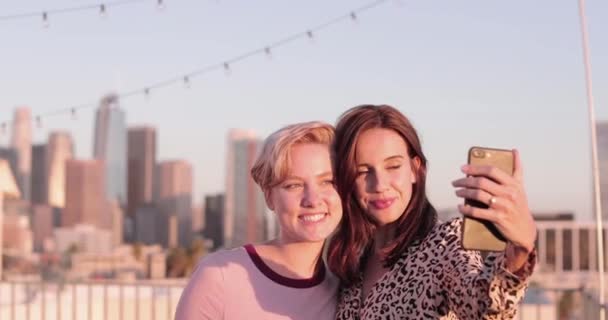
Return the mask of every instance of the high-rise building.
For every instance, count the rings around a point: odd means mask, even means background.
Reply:
[[[50,134],[48,139],[46,157],[47,155],[47,200],[49,205],[55,208],[64,208],[66,199],[66,162],[74,157],[74,144],[71,136],[69,132],[60,131],[50,132]]]
[[[31,187],[30,200],[32,204],[47,204],[47,188],[48,184],[47,175],[47,146],[43,144],[32,145],[31,182]]]
[[[5,198],[19,198],[20,194],[11,169],[8,161],[4,159],[0,158],[0,280],[2,279],[3,267],[3,263],[2,259],[3,255],[3,230],[2,226],[4,225],[4,202]]]
[[[226,186],[225,200],[224,245],[230,247],[235,247],[248,243],[259,242],[266,238],[265,214],[266,208],[263,194],[250,175],[250,171],[255,161],[261,142],[252,131],[231,130],[228,136]]]
[[[205,214],[204,209],[202,206],[198,205],[192,207],[192,231],[195,233],[200,233],[204,228],[205,223],[205,219],[204,214]]]
[[[128,129],[128,187],[127,210],[127,216],[134,216],[137,208],[144,204],[152,202],[153,198],[153,181],[156,162],[156,130],[152,127],[136,127]]]
[[[3,245],[5,252],[20,255],[28,255],[32,253],[33,249],[33,235],[31,230],[29,217],[27,215],[7,213],[4,217],[2,228],[3,240]]]
[[[600,181],[601,201],[602,213],[603,219],[608,221],[608,121],[602,122],[597,122],[597,133],[598,155],[599,163]]]
[[[113,248],[111,231],[103,229],[101,229],[89,224],[77,224],[71,227],[61,228],[56,228],[54,231],[54,235],[56,243],[56,248],[58,252],[65,252],[76,246],[79,252],[87,253],[106,254],[111,252],[112,248]]]
[[[96,115],[93,156],[98,160],[102,160],[105,164],[106,196],[111,200],[118,200],[121,205],[126,203],[127,191],[127,142],[126,119],[125,113],[119,106],[118,96],[114,95],[108,95],[103,98],[97,111]]]
[[[219,194],[215,195],[211,195],[205,196],[205,226],[203,234],[204,236],[212,241],[212,250],[216,250],[224,246],[224,214],[225,216],[224,207],[224,194]]]
[[[99,160],[77,160],[71,159],[66,162],[66,205],[63,213],[62,222],[62,226],[69,227],[79,224],[87,224],[99,227],[102,221],[102,214],[107,214],[107,201],[105,195],[105,186],[104,163]]]
[[[99,226],[103,229],[111,231],[112,237],[112,244],[115,246],[121,245],[123,241],[123,234],[124,222],[123,211],[122,209],[116,200],[107,200],[104,208],[100,217],[100,222]]]
[[[166,238],[164,242],[158,234],[162,233],[160,221],[159,210],[153,204],[141,205],[136,211],[135,218],[136,231],[134,238],[135,242],[140,242],[149,245],[159,243],[166,243]]]
[[[45,248],[44,247],[44,242],[53,237],[53,209],[47,205],[37,204],[32,207],[32,226],[33,236],[34,250],[38,252],[43,252]]]
[[[18,170],[18,158],[16,150],[12,148],[8,148],[0,147],[0,159],[2,159],[6,160],[9,167],[8,167],[12,176],[14,177],[16,183],[16,177]]]
[[[169,245],[170,239],[174,238],[170,232],[174,227],[167,229],[167,226],[171,226],[171,217],[174,217],[177,222],[177,242],[182,246],[189,246],[192,234],[192,201],[193,173],[191,165],[187,162],[182,160],[160,162],[156,167],[155,180],[154,201],[159,211],[160,219],[159,225],[163,228],[160,233],[163,245]]]
[[[32,141],[32,134],[31,113],[29,107],[20,107],[15,110],[12,128],[11,147],[16,150],[17,156],[17,172],[14,174],[22,194],[22,198],[26,200],[30,200],[30,183],[31,163]]]

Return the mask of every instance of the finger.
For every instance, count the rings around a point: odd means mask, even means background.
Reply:
[[[497,212],[501,212],[504,218],[511,214],[517,212],[515,208],[515,205],[510,199],[497,196],[494,196],[488,200],[488,206],[492,209],[493,209]]]
[[[519,152],[516,148],[511,151],[513,152],[514,160],[514,167],[513,176],[517,181],[522,182],[523,182],[523,166],[521,161],[521,157]]]
[[[483,176],[493,180],[497,183],[503,185],[509,185],[514,184],[514,179],[510,174],[505,172],[498,168],[493,166],[477,165],[466,165],[461,168],[462,172],[468,175],[475,176]]]
[[[494,223],[498,222],[498,215],[491,209],[483,209],[461,204],[458,207],[459,212],[466,216],[484,220]]]
[[[511,200],[507,198],[504,198],[487,193],[478,189],[458,189],[455,193],[457,197],[466,199],[473,200],[486,204],[489,208],[506,213],[511,212],[515,212],[515,207]]]
[[[466,199],[478,201],[482,203],[484,203],[489,206],[492,204],[490,200],[494,197],[492,195],[482,190],[478,189],[472,189],[467,188],[463,189],[459,189],[455,191],[456,196]]]
[[[469,188],[480,189],[494,195],[504,195],[504,187],[498,184],[494,181],[490,179],[483,177],[478,177],[471,176],[463,178],[453,181],[452,184],[453,186],[459,188]]]

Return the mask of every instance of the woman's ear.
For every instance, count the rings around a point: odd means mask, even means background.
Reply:
[[[420,171],[421,165],[421,161],[419,157],[417,156],[415,156],[415,157],[411,159],[411,178],[412,184],[417,182],[417,178]]]
[[[270,210],[274,211],[274,206],[271,199],[271,190],[263,191],[265,200],[267,206]]]

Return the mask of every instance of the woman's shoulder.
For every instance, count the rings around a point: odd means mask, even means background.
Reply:
[[[227,266],[233,263],[237,263],[244,260],[247,256],[245,249],[242,247],[236,247],[238,248],[225,249],[219,250],[208,254],[201,258],[198,263],[198,266],[214,267],[218,267]]]
[[[460,216],[447,221],[438,221],[437,223],[425,239],[424,242],[428,243],[435,245],[441,244],[449,246],[450,245],[459,245],[460,243],[462,228],[463,220]]]
[[[438,221],[432,230],[430,234],[435,235],[442,234],[443,236],[456,235],[460,236],[462,228],[463,222],[463,218],[458,217],[445,221]]]

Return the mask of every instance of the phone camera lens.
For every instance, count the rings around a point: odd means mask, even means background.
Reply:
[[[479,149],[474,149],[473,152],[473,156],[477,158],[485,158],[485,156],[486,156],[484,151]]]

